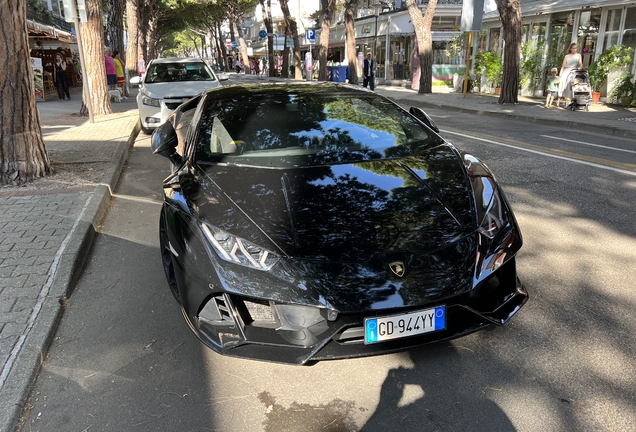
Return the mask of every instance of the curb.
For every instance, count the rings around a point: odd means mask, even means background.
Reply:
[[[28,334],[3,387],[0,393],[0,405],[4,411],[0,420],[0,431],[13,431],[18,423],[22,408],[28,397],[64,312],[66,300],[71,294],[80,275],[96,234],[96,228],[104,218],[113,193],[131,149],[140,131],[140,125],[137,117],[131,119],[126,130],[127,140],[122,139],[117,146],[110,165],[104,176],[103,182],[96,187],[83,210],[83,214],[75,227],[59,260],[58,267],[48,294],[44,300],[37,318]]]

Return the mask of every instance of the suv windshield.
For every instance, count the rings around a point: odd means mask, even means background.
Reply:
[[[362,92],[344,94],[332,93],[285,92],[277,93],[234,94],[231,98],[208,97],[204,103],[197,135],[196,159],[200,162],[218,162],[221,155],[227,163],[264,165],[323,164],[402,157],[412,155],[423,149],[444,141],[390,101],[376,95]]]
[[[145,83],[159,83],[172,82],[195,81],[215,81],[215,77],[210,71],[206,64],[202,62],[184,62],[182,63],[154,63],[150,65],[146,73]]]

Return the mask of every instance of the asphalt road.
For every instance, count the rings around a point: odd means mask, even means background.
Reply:
[[[21,431],[435,431],[636,431],[636,293],[632,281],[636,280],[636,230],[634,223],[636,196],[636,170],[636,142],[589,134],[435,110],[430,112],[450,141],[486,161],[505,188],[523,232],[525,242],[518,260],[518,271],[532,298],[508,325],[403,353],[362,359],[322,362],[312,366],[288,366],[222,357],[208,350],[191,334],[164,280],[158,249],[158,220],[162,179],[166,176],[167,160],[150,154],[148,136],[139,136],[85,271],[67,305],[66,312],[29,400],[30,408]]]

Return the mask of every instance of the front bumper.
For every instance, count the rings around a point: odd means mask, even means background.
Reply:
[[[161,99],[159,107],[142,104],[142,97],[141,92],[137,97],[138,110],[140,119],[143,127],[147,129],[154,129],[164,124],[170,114],[180,105],[185,101],[189,100],[189,98],[177,99]]]
[[[515,260],[511,259],[469,293],[419,307],[399,308],[353,313],[340,313],[334,321],[329,319],[329,310],[306,306],[282,305],[282,313],[270,304],[227,293],[210,295],[200,306],[196,313],[189,313],[183,309],[185,319],[198,338],[206,345],[217,352],[226,355],[281,363],[302,364],[322,360],[359,357],[395,352],[438,341],[451,339],[463,336],[491,325],[504,325],[528,299],[528,294],[516,275]],[[364,341],[363,323],[365,318],[391,315],[441,305],[447,305],[447,326],[445,330],[407,338],[367,345]]]

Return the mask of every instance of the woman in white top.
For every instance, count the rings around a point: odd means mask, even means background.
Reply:
[[[569,77],[570,72],[574,69],[582,67],[582,60],[581,56],[578,52],[578,46],[576,43],[572,43],[568,50],[568,54],[565,55],[560,72],[560,79],[558,93],[557,107],[560,107],[560,99],[563,98],[571,99],[571,91]]]

